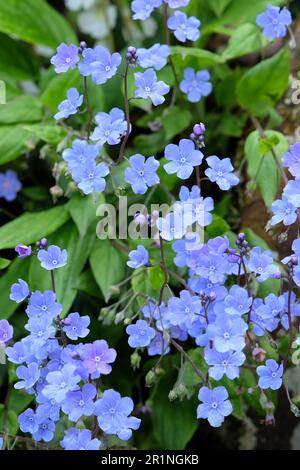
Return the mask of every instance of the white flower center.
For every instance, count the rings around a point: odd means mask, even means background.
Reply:
[[[215,409],[219,406],[218,405],[216,402],[212,402],[211,407]]]
[[[230,336],[228,332],[225,332],[223,336],[225,339],[229,339]]]

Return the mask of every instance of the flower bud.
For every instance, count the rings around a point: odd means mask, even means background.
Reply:
[[[198,123],[200,124],[196,124],[193,129],[193,132],[196,137],[202,136],[206,131],[206,128],[204,124],[202,123]]]
[[[266,357],[266,351],[264,349],[257,347],[255,347],[252,352],[252,356],[255,361],[258,362],[264,362],[264,361]]]
[[[139,368],[140,367],[141,357],[138,352],[135,351],[131,356],[131,365],[134,370]]]
[[[175,390],[174,389],[170,391],[168,395],[169,400],[172,401],[176,400],[178,397],[178,396]]]
[[[18,253],[18,257],[21,258],[25,258],[31,256],[32,252],[32,250],[31,246],[21,245],[23,244],[18,244],[15,249],[15,251]]]
[[[127,63],[131,66],[136,66],[138,59],[137,53],[137,49],[135,47],[131,46],[129,46],[126,53],[126,57]]]
[[[147,374],[145,378],[146,386],[149,387],[153,386],[155,384],[156,380],[156,374],[152,371],[154,370],[150,370]]]

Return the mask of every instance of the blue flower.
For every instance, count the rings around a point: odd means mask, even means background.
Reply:
[[[231,350],[236,351],[241,351],[245,346],[245,341],[244,336],[249,326],[240,318],[235,318],[231,319],[226,317],[225,318],[221,315],[222,316],[218,316],[215,322],[208,325],[207,330],[210,339],[213,341],[216,351],[221,352],[226,352]]]
[[[27,344],[23,342],[17,342],[11,347],[6,348],[6,354],[10,362],[17,364],[22,364],[31,360],[30,357],[30,352],[29,348]]]
[[[297,208],[299,208],[300,206],[300,179],[295,179],[297,180],[290,180],[286,185],[283,191],[283,197],[285,198],[292,204]]]
[[[36,348],[43,346],[50,337],[54,337],[55,333],[55,329],[52,325],[52,318],[46,316],[38,317],[32,316],[29,320],[25,327],[26,330],[30,331],[31,335],[30,335],[34,345]]]
[[[169,7],[174,9],[184,7],[188,5],[190,0],[164,0],[169,6]]]
[[[98,450],[101,446],[101,441],[95,438],[92,438],[92,434],[90,430],[84,429],[69,428],[65,432],[64,439],[60,443],[63,449],[71,451],[72,450],[77,450],[94,451]]]
[[[182,290],[180,293],[180,298],[171,297],[168,303],[168,308],[170,323],[174,326],[178,326],[182,328],[189,328],[193,322],[197,319],[197,315],[199,315],[201,310],[201,304],[200,300],[198,296],[191,295],[188,290]]]
[[[59,421],[60,417],[60,412],[61,408],[59,404],[58,405],[54,399],[51,400],[46,397],[41,393],[36,396],[38,405],[36,409],[36,413],[37,412],[39,416],[44,416],[42,417],[47,418],[54,422]]]
[[[300,142],[298,142],[290,146],[289,151],[283,155],[282,159],[283,163],[283,166],[288,167],[289,171],[294,177],[298,179],[300,176]]]
[[[87,371],[91,376],[92,379],[98,378],[102,375],[107,375],[111,372],[112,368],[109,364],[114,362],[116,358],[116,352],[113,348],[109,348],[107,342],[104,340],[98,340],[91,344],[85,344],[82,349],[81,356],[83,360],[83,364]]]
[[[135,430],[139,428],[141,420],[134,417],[129,417],[134,407],[133,401],[128,397],[122,398],[120,394],[112,389],[109,389],[104,392],[102,397],[96,403],[94,414],[98,417],[98,422],[101,429],[107,434],[116,434],[121,440],[129,440],[132,434],[132,429]]]
[[[263,32],[265,36],[269,39],[281,38],[285,36],[287,31],[287,26],[291,25],[292,19],[290,11],[287,8],[281,9],[278,6],[268,5],[266,11],[260,14],[256,17],[256,21],[257,25],[263,28]]]
[[[138,245],[137,249],[130,252],[129,255],[129,261],[127,261],[127,265],[132,268],[135,269],[140,268],[140,267],[149,265],[149,256],[148,252],[143,245]]]
[[[137,154],[130,157],[129,161],[130,167],[126,169],[125,174],[125,181],[131,184],[134,194],[145,194],[148,188],[160,183],[160,180],[156,173],[157,169],[159,168],[160,164],[154,157],[149,157],[147,160],[142,154]]]
[[[121,109],[117,108],[113,108],[109,113],[101,112],[97,114],[95,118],[97,125],[91,137],[91,140],[96,141],[98,144],[103,145],[107,143],[110,145],[116,145],[120,143],[122,137],[126,132],[127,128],[127,124],[124,113]]]
[[[135,84],[137,88],[135,91],[135,97],[145,99],[150,98],[154,106],[157,106],[161,104],[165,101],[164,95],[168,93],[170,89],[170,87],[162,81],[157,81],[157,76],[154,70],[151,68],[142,73],[138,72],[134,74],[135,80]]]
[[[183,139],[179,141],[179,145],[170,144],[166,146],[165,150],[165,154],[166,160],[172,160],[163,166],[168,174],[172,174],[176,173],[178,177],[184,180],[188,179],[191,175],[195,166],[199,166],[202,162],[203,156],[202,152],[196,149],[194,142],[188,139]]]
[[[186,212],[190,212],[191,218],[190,224],[196,222],[202,227],[209,225],[212,221],[212,214],[210,213],[214,208],[214,200],[210,197],[205,198],[201,197],[200,188],[194,184],[190,192],[186,186],[182,186],[179,194],[181,203],[177,202],[174,204],[174,208],[181,206],[185,214],[185,217],[189,218]]]
[[[149,324],[144,320],[138,320],[135,324],[127,325],[126,331],[129,336],[128,340],[128,344],[133,348],[144,347],[149,345],[151,341],[155,336],[155,330],[147,325]]]
[[[55,66],[55,71],[57,74],[66,72],[70,69],[75,69],[77,64],[79,61],[79,54],[78,47],[73,44],[69,45],[69,46],[63,43],[57,48],[57,54],[51,58],[51,64]]]
[[[219,352],[214,349],[206,348],[205,351],[205,360],[209,366],[209,376],[216,380],[221,380],[225,374],[230,380],[234,380],[235,378],[239,377],[240,373],[239,367],[245,362],[246,356],[242,352],[238,352],[228,351],[223,353]]]
[[[17,193],[21,190],[22,186],[21,182],[20,182],[16,173],[17,172],[11,171],[13,170],[8,170],[4,173],[0,173],[0,198],[4,198],[7,202],[10,202],[16,199],[17,195]]]
[[[19,415],[18,419],[20,428],[22,432],[26,433],[30,433],[32,434],[38,430],[38,425],[35,413],[34,412],[31,408],[30,408],[25,411]]]
[[[62,154],[63,158],[67,163],[69,168],[72,172],[80,167],[84,166],[88,162],[95,162],[96,158],[99,153],[99,146],[89,144],[85,141],[77,139],[72,142],[72,148],[65,149]]]
[[[200,36],[200,32],[199,28],[201,24],[200,20],[193,16],[189,17],[184,13],[180,11],[176,11],[173,16],[168,19],[168,25],[169,29],[173,30],[174,34],[178,41],[182,42],[186,42],[187,40],[196,41]]]
[[[162,45],[157,43],[148,49],[142,48],[137,49],[138,62],[140,66],[146,69],[152,67],[156,70],[160,70],[167,64],[167,60],[171,52],[169,45]]]
[[[39,317],[46,316],[53,319],[59,316],[62,310],[62,305],[56,301],[56,294],[52,291],[47,291],[43,293],[37,291],[32,294],[30,298],[28,307],[26,308],[26,312],[29,318],[32,317]]]
[[[79,375],[76,374],[76,368],[70,364],[66,364],[61,370],[49,372],[46,377],[47,385],[46,384],[43,390],[43,394],[49,399],[54,400],[59,404],[65,400],[68,392],[73,391],[79,389],[78,384],[81,379]]]
[[[294,292],[291,293],[291,297],[289,302],[289,293],[285,292],[281,297],[285,298],[284,299],[284,307],[280,313],[280,320],[283,327],[287,330],[289,329],[288,308],[290,302],[290,307],[292,319],[293,319],[298,316],[299,318],[300,314],[300,306],[296,301],[296,296]]]
[[[256,280],[259,282],[263,282],[268,279],[273,278],[280,276],[280,272],[278,268],[273,264],[273,254],[269,251],[264,251],[262,252],[260,247],[254,247],[251,251],[250,256],[248,260],[246,260],[246,265],[248,269],[256,275]]]
[[[53,245],[50,245],[47,250],[39,250],[37,256],[40,262],[42,267],[47,270],[52,270],[65,266],[67,263],[67,253],[66,249],[62,250],[57,246]]]
[[[38,425],[38,429],[32,435],[32,436],[35,441],[39,441],[43,440],[45,442],[49,442],[53,439],[55,430],[55,423],[49,419],[44,417],[37,414],[36,416],[36,420]]]
[[[13,338],[13,328],[9,323],[7,320],[0,320],[0,345],[1,343],[5,345],[7,343]]]
[[[32,250],[31,246],[27,246],[22,244],[18,244],[15,248],[15,250],[18,254],[18,258],[22,258],[21,259],[28,257],[32,255]]]
[[[0,437],[0,450],[3,450],[4,446],[4,442],[3,437]]]
[[[83,51],[83,62],[79,64],[79,69],[80,73],[84,76],[92,76],[92,80],[98,85],[104,84],[112,77],[117,73],[117,70],[122,60],[121,55],[117,53],[110,54],[109,50],[102,46],[96,46],[94,49],[88,48]]]
[[[224,301],[225,312],[230,315],[240,316],[249,312],[252,302],[252,298],[248,296],[247,290],[237,285],[233,285],[230,290]]]
[[[11,288],[10,295],[10,299],[18,303],[22,302],[23,301],[30,296],[30,292],[28,284],[23,280],[22,279],[18,279],[18,283],[14,283]]]
[[[197,265],[195,269],[197,274],[212,282],[214,284],[223,284],[225,281],[225,275],[227,272],[228,264],[225,258],[220,254],[216,254],[212,253],[208,254],[203,253],[201,256]]]
[[[198,397],[203,403],[198,406],[197,411],[197,419],[201,418],[208,419],[209,424],[213,427],[220,427],[224,421],[225,417],[229,416],[233,410],[231,403],[228,399],[228,392],[223,386],[212,389],[207,388],[209,387],[203,387],[200,389]]]
[[[176,255],[174,258],[174,264],[179,267],[183,267],[188,266],[192,263],[193,256],[198,257],[200,253],[201,247],[199,243],[199,237],[197,237],[195,233],[189,232],[185,235],[185,239],[181,240],[176,240],[172,245],[172,249],[175,251]]]
[[[162,355],[168,354],[170,350],[169,343],[167,340],[168,339],[161,334],[163,333],[158,332],[153,339],[150,344],[148,348],[148,352],[149,356]]]
[[[186,93],[189,101],[193,103],[199,102],[203,96],[206,97],[211,93],[212,89],[212,85],[210,81],[210,73],[206,70],[195,72],[193,68],[186,68],[184,71],[184,80],[180,84],[180,88],[182,92]]]
[[[107,166],[103,162],[98,164],[93,161],[87,161],[83,166],[78,168],[74,170],[72,175],[74,179],[78,184],[78,188],[82,190],[84,194],[89,194],[95,192],[103,192],[106,186],[106,180],[103,178],[109,174],[109,170]]]
[[[206,169],[205,174],[209,179],[210,181],[215,182],[219,186],[221,190],[229,190],[233,186],[237,185],[239,182],[239,178],[232,173],[234,169],[229,158],[220,159],[216,156],[209,156],[206,160],[210,168]]]
[[[255,304],[254,302],[254,307],[251,313],[251,320],[254,326],[253,329],[254,333],[258,336],[264,335],[266,330],[270,332],[274,331],[277,327],[279,323],[279,316],[284,309],[285,301],[284,297],[282,296],[277,297],[277,296],[273,294],[269,294],[265,299],[265,304],[259,303],[257,298]]]
[[[161,217],[157,219],[156,224],[162,238],[163,239],[169,241],[176,239],[181,239],[184,235],[186,231],[186,222],[182,216],[182,212],[177,210],[173,212],[168,213],[164,218]]]
[[[77,89],[76,88],[72,88],[67,91],[67,99],[60,103],[58,107],[59,112],[55,114],[54,119],[57,120],[63,119],[75,114],[78,112],[78,108],[82,105],[83,101],[83,95],[80,95]]]
[[[63,412],[69,416],[70,421],[76,422],[83,416],[91,416],[94,412],[95,405],[94,401],[93,401],[97,394],[97,391],[94,385],[90,384],[85,384],[81,391],[68,392],[68,393],[65,399],[62,403],[62,408]]]
[[[69,314],[63,321],[63,330],[66,334],[69,339],[73,340],[77,340],[78,338],[82,338],[86,337],[89,333],[89,329],[87,328],[90,324],[90,320],[89,316],[81,316],[76,312]]]
[[[277,390],[281,387],[282,383],[283,369],[283,365],[278,365],[276,361],[272,359],[269,359],[264,366],[257,367],[257,372],[259,379],[258,386],[262,389],[266,389],[270,388],[273,390]]]
[[[135,20],[144,20],[150,17],[150,16],[156,7],[157,8],[162,5],[162,0],[133,0],[131,4],[131,8],[134,13],[133,18]]]
[[[271,226],[275,225],[281,222],[286,226],[292,225],[297,219],[297,210],[295,206],[284,197],[282,200],[275,200],[272,204],[271,209],[274,214],[271,219]]]
[[[16,374],[19,379],[21,379],[21,381],[17,382],[14,386],[14,388],[18,389],[22,389],[24,388],[30,392],[30,389],[35,385],[38,380],[40,376],[40,371],[39,367],[37,363],[30,363],[27,367],[25,366],[21,366],[16,369]]]
[[[143,306],[142,311],[144,317],[149,319],[152,320],[154,319],[157,320],[160,318],[159,309],[156,301],[152,300],[150,300]]]

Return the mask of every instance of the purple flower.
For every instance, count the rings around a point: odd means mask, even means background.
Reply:
[[[297,211],[295,206],[284,197],[282,200],[275,200],[272,204],[271,209],[274,214],[271,219],[271,226],[275,225],[281,222],[286,226],[292,225],[297,219]]]
[[[257,367],[257,372],[259,379],[258,386],[262,389],[266,389],[270,388],[273,390],[277,390],[282,386],[283,365],[278,365],[275,360],[269,358],[264,366]]]
[[[290,11],[287,8],[281,9],[278,6],[268,5],[266,11],[260,14],[256,17],[256,21],[257,25],[263,28],[263,33],[268,39],[272,39],[284,37],[286,35],[287,27],[292,23],[292,19]]]
[[[127,128],[127,124],[124,113],[121,109],[117,108],[113,108],[109,113],[101,112],[97,114],[95,118],[97,125],[91,137],[91,140],[96,141],[98,144],[103,145],[107,143],[110,145],[116,145],[120,143],[122,137],[126,132]]]
[[[138,245],[137,249],[130,252],[129,255],[129,261],[127,261],[127,265],[133,269],[137,269],[143,266],[145,266],[149,265],[149,256],[148,252],[143,245]]]
[[[106,83],[109,79],[115,75],[120,64],[122,60],[121,55],[117,53],[110,54],[109,50],[102,46],[96,46],[94,49],[88,48],[83,51],[83,62],[79,65],[79,69],[80,73],[84,76],[92,76],[93,81],[98,85]]]
[[[57,54],[51,58],[51,64],[55,66],[55,71],[57,74],[66,72],[70,69],[75,69],[79,59],[78,47],[72,44],[68,46],[63,42],[57,49]]]
[[[149,356],[162,355],[168,354],[169,350],[170,352],[169,344],[168,340],[164,337],[163,337],[162,333],[158,332],[153,339],[150,344],[148,348],[148,352]]]
[[[78,338],[82,338],[86,337],[89,333],[89,329],[87,328],[90,324],[90,320],[89,316],[81,316],[76,312],[69,314],[63,321],[63,330],[66,334],[69,339],[73,340],[77,340]]]
[[[7,202],[10,202],[16,199],[17,195],[17,193],[21,190],[22,186],[21,182],[20,182],[16,173],[17,172],[11,171],[13,170],[8,170],[4,173],[0,173],[0,198],[4,198]]]
[[[30,296],[30,292],[28,284],[23,280],[22,279],[18,279],[18,283],[14,283],[11,288],[10,295],[10,299],[18,303],[22,302],[23,301]]]
[[[116,434],[121,440],[129,440],[132,434],[132,429],[135,430],[139,428],[141,420],[134,417],[129,417],[134,407],[133,401],[128,397],[122,398],[120,394],[112,389],[109,389],[104,392],[102,397],[96,403],[94,414],[98,417],[99,427],[107,434]]]
[[[32,436],[35,441],[39,441],[43,440],[45,442],[49,442],[53,439],[55,430],[55,423],[49,419],[44,417],[37,414],[36,417],[36,421],[38,425],[38,429],[32,435]]]
[[[283,155],[282,162],[283,160],[283,165],[288,168],[290,173],[296,178],[300,178],[300,142],[298,142],[290,146],[289,151]]]
[[[229,351],[222,353],[210,348],[205,348],[205,360],[209,366],[209,376],[216,380],[221,380],[225,374],[230,380],[234,380],[235,378],[239,377],[240,373],[239,368],[244,362],[246,358],[242,352],[237,352]]]
[[[239,182],[239,178],[232,173],[234,169],[229,158],[225,158],[221,160],[216,156],[209,156],[206,160],[210,168],[206,169],[205,174],[209,179],[211,181],[217,183],[221,190],[229,190],[233,186],[237,185]]]
[[[168,174],[172,174],[176,173],[178,177],[184,180],[188,179],[191,175],[195,166],[199,166],[202,162],[203,156],[202,152],[196,149],[194,142],[188,139],[183,139],[179,141],[179,145],[170,144],[166,146],[165,151],[165,158],[171,161],[163,166]]]
[[[83,360],[83,364],[86,369],[91,376],[92,379],[101,377],[99,375],[107,375],[111,372],[112,368],[109,364],[114,362],[116,358],[116,351],[108,346],[107,342],[104,340],[98,340],[91,344],[86,344],[83,346],[81,355]]]
[[[62,154],[63,158],[67,163],[69,168],[72,172],[80,167],[82,167],[88,162],[95,162],[96,158],[99,153],[99,146],[89,144],[85,141],[77,139],[72,142],[72,148],[65,149]]]
[[[50,245],[47,250],[39,250],[38,254],[37,256],[40,262],[42,267],[47,270],[52,270],[65,266],[67,263],[67,253],[66,249],[62,250],[57,246],[53,245]]]
[[[27,246],[22,244],[20,244],[16,246],[15,251],[18,253],[18,257],[21,258],[25,258],[31,256],[32,252],[32,250],[31,246]]]
[[[178,41],[182,42],[186,42],[187,40],[196,41],[200,36],[200,32],[199,28],[201,24],[200,20],[193,16],[189,17],[184,13],[180,11],[176,11],[173,16],[168,19],[168,25],[169,29],[173,30],[174,34]]]
[[[231,319],[227,317],[224,318],[222,315],[217,317],[215,323],[208,325],[207,330],[210,339],[213,341],[216,351],[221,352],[226,352],[231,350],[236,351],[241,351],[245,346],[245,341],[244,336],[249,326],[240,318],[235,318]]]
[[[99,450],[101,445],[101,441],[95,438],[93,440],[91,431],[86,429],[69,428],[65,432],[64,439],[60,443],[63,449],[71,451],[72,450],[77,450],[94,451]]]
[[[156,7],[157,8],[162,5],[162,0],[133,0],[131,4],[131,8],[134,14],[133,17],[134,20],[144,20],[150,17],[150,16]]]
[[[144,347],[149,345],[151,341],[155,336],[155,330],[147,325],[149,324],[144,320],[138,320],[135,324],[127,325],[126,331],[129,336],[128,340],[128,344],[133,348]]]
[[[99,193],[103,192],[106,186],[106,180],[103,178],[109,174],[109,170],[107,166],[102,162],[98,164],[92,161],[87,161],[82,167],[78,167],[77,169],[73,171],[72,175],[74,179],[78,184],[79,189],[81,189],[84,194],[89,194],[95,192]]]
[[[164,0],[169,6],[169,7],[174,9],[184,7],[188,5],[190,0]]]
[[[81,391],[68,392],[66,397],[62,404],[62,408],[63,412],[69,416],[70,421],[76,422],[83,416],[90,416],[93,414],[95,406],[94,401],[93,401],[97,394],[97,391],[94,385],[90,384],[85,384]]]
[[[7,320],[0,320],[0,344],[3,343],[5,344],[9,342],[13,337],[13,328],[9,323]]]
[[[60,103],[58,107],[59,112],[55,114],[54,119],[57,120],[63,119],[75,114],[78,112],[78,108],[82,105],[83,101],[83,95],[80,95],[77,89],[76,88],[72,88],[67,91],[67,99]]]
[[[32,294],[30,298],[28,307],[26,308],[26,312],[29,318],[32,317],[40,317],[45,316],[52,319],[56,318],[61,313],[62,309],[62,305],[56,301],[56,294],[52,291],[47,291],[43,293],[37,291]]]
[[[157,43],[148,49],[141,48],[137,49],[138,62],[140,66],[146,69],[152,67],[156,70],[160,70],[167,64],[167,60],[171,52],[169,45],[162,45]]]
[[[233,285],[230,290],[224,301],[225,312],[230,315],[240,316],[249,312],[252,302],[252,298],[248,296],[247,290],[237,285]]]
[[[160,180],[156,173],[157,169],[159,168],[160,164],[154,157],[149,157],[147,160],[142,154],[137,154],[130,157],[129,161],[130,167],[126,169],[125,174],[125,181],[129,183],[132,187],[134,194],[145,194],[148,188],[160,183]]]
[[[18,419],[20,428],[22,432],[27,433],[27,432],[32,434],[38,430],[38,425],[35,413],[34,412],[31,408],[30,408],[25,411],[19,415]]]
[[[145,99],[150,98],[154,106],[162,104],[165,100],[164,95],[168,93],[170,89],[170,87],[162,81],[157,81],[157,76],[154,70],[151,68],[142,73],[138,72],[134,74],[135,80],[135,84],[137,88],[135,91],[135,97]]]
[[[211,93],[212,89],[212,85],[210,81],[210,73],[206,70],[195,72],[193,68],[186,68],[184,71],[184,80],[180,84],[180,88],[182,92],[186,93],[189,101],[193,103],[199,102],[203,96],[206,97]]]
[[[55,400],[59,404],[63,402],[66,398],[68,392],[73,391],[78,389],[78,384],[81,379],[80,376],[76,374],[76,368],[70,364],[66,364],[61,370],[49,372],[46,377],[47,384],[45,386],[42,393],[46,397],[51,400]]]
[[[211,390],[207,387],[203,387],[200,389],[198,397],[203,403],[198,406],[197,411],[197,419],[201,418],[208,419],[209,424],[213,427],[220,427],[224,421],[225,417],[231,414],[233,410],[231,403],[228,399],[228,392],[222,385],[221,387],[217,387]]]
[[[40,371],[39,367],[37,363],[30,363],[27,367],[25,366],[21,366],[16,369],[16,373],[17,377],[21,380],[14,385],[15,390],[16,389],[22,389],[24,388],[30,392],[30,389],[35,385],[38,380],[40,376]]]
[[[269,251],[264,251],[262,252],[260,247],[256,247],[251,250],[249,260],[246,260],[246,265],[250,271],[254,273],[258,282],[263,282],[268,279],[273,278],[279,274],[280,274],[279,268],[276,267],[273,263],[273,254]]]

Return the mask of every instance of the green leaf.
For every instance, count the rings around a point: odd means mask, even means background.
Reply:
[[[56,75],[50,82],[44,91],[41,97],[42,103],[54,111],[57,111],[58,106],[62,101],[66,99],[68,89],[73,87],[78,88],[83,79],[80,75],[77,69],[75,70],[70,70],[63,74]]]
[[[31,96],[22,96],[8,102],[5,106],[0,106],[0,124],[9,124],[27,122],[37,122],[42,120],[43,116],[43,108],[42,104],[38,98]]]
[[[11,409],[7,409],[4,404],[0,404],[0,431],[1,433],[6,432],[13,436],[17,434],[19,428],[18,417],[17,413]]]
[[[4,258],[0,258],[0,270],[2,270],[6,268],[11,264],[11,260],[6,259]]]
[[[14,125],[8,126],[0,126],[0,165],[7,163],[16,159],[23,153],[25,152],[27,147],[26,143],[28,142],[29,138],[28,132],[24,129],[22,125]]]
[[[1,78],[9,77],[10,79],[17,80],[26,80],[34,78],[38,76],[39,72],[37,60],[34,54],[30,48],[18,42],[4,34],[0,33],[0,41],[1,45],[0,52],[0,70]]]
[[[118,283],[124,279],[125,273],[125,262],[126,258],[122,252],[113,246],[110,240],[97,240],[90,256],[90,265],[94,276],[105,298],[109,295],[110,287]]]
[[[0,278],[0,290],[1,294],[0,305],[0,319],[7,319],[11,317],[18,307],[17,303],[9,299],[11,285],[16,282],[20,278],[26,281],[28,280],[29,259],[22,259],[16,258],[10,265],[8,269]]]
[[[101,294],[98,286],[93,275],[91,270],[87,268],[87,270],[81,273],[79,277],[78,282],[75,287],[80,291],[84,292],[90,296],[95,296],[93,297],[101,298]]]
[[[253,247],[257,246],[263,249],[264,250],[270,250],[270,248],[264,239],[263,239],[255,233],[252,229],[248,228],[244,228],[241,232],[245,233],[246,238],[250,246]]]
[[[31,213],[25,213],[13,221],[8,223],[0,228],[0,249],[13,248],[20,243],[27,244],[31,244],[44,237],[49,235],[54,232],[68,220],[70,216],[65,207],[61,205],[41,212]]]
[[[261,62],[257,65],[249,69],[241,79],[237,86],[237,96],[240,106],[245,108],[255,115],[260,116],[265,115],[273,108],[275,103],[281,97],[288,87],[289,80],[290,60],[291,55],[288,49],[283,48],[274,56]]]
[[[156,267],[152,267],[147,270],[149,280],[151,285],[154,290],[160,290],[164,282],[164,274],[162,268],[159,266],[154,266]]]
[[[135,270],[132,276],[131,282],[134,293],[137,294],[142,293],[140,294],[146,295],[154,299],[158,299],[159,293],[159,291],[155,290],[152,286],[146,271],[144,268],[140,268]],[[138,297],[138,302],[141,306],[145,304],[145,299],[141,297]]]
[[[263,36],[259,28],[255,25],[250,23],[246,23],[236,29],[233,33],[230,39],[227,47],[224,51],[222,55],[224,60],[229,60],[251,53],[256,51],[260,49],[267,44],[267,40]]]
[[[53,123],[54,124],[43,124],[23,125],[23,129],[27,132],[28,138],[35,139],[37,142],[41,140],[47,143],[52,145],[56,145],[60,143],[64,139],[67,134],[67,130],[60,126]]]
[[[216,54],[204,49],[188,47],[178,46],[171,46],[171,56],[180,56],[183,61],[188,58],[192,57],[200,60],[202,67],[206,67],[214,64],[223,63],[223,58]]]
[[[270,146],[271,141],[274,145],[276,139],[277,144],[272,146],[277,157],[277,160],[280,161],[283,154],[287,151],[289,145],[285,136],[277,131],[269,130],[265,132],[266,139],[261,140],[258,131],[253,131],[247,138],[245,144],[245,154],[248,165],[248,174],[257,184],[259,188],[266,205],[269,207],[275,199],[280,181],[280,176],[274,157],[271,152],[268,152],[263,155],[259,152],[266,151]]]
[[[221,217],[216,214],[213,214],[213,220],[211,224],[206,227],[206,231],[210,237],[215,238],[213,237],[221,236],[226,232],[230,230],[230,227],[226,221]]]
[[[181,133],[187,129],[193,120],[193,116],[191,112],[186,109],[177,107],[170,108],[166,113],[161,116],[161,121],[163,128],[165,132],[165,136],[166,140],[170,141],[177,135]]]
[[[62,15],[61,15],[44,0],[6,0],[1,2],[0,7],[0,31],[17,37],[32,44],[37,44],[56,48],[61,42],[72,43],[77,43],[76,37],[72,29]]]
[[[96,215],[97,207],[100,203],[104,203],[104,197],[101,193],[96,201],[94,195],[84,196],[84,197],[77,193],[73,195],[66,207],[75,223],[78,229],[81,236],[85,235],[92,222],[96,220]]]
[[[19,415],[21,413],[28,407],[33,400],[34,398],[33,396],[26,393],[26,391],[13,389],[10,394],[9,401],[9,409],[13,411]]]
[[[209,5],[212,10],[217,16],[221,16],[226,8],[231,2],[233,0],[214,0],[214,1],[209,3]]]
[[[174,363],[170,357],[164,370],[168,371],[159,383],[150,400],[152,411],[153,433],[159,443],[161,449],[184,450],[186,446],[193,436],[198,426],[196,415],[197,402],[196,397],[190,400],[170,402],[168,394],[172,385],[176,379],[176,372],[174,369]]]

